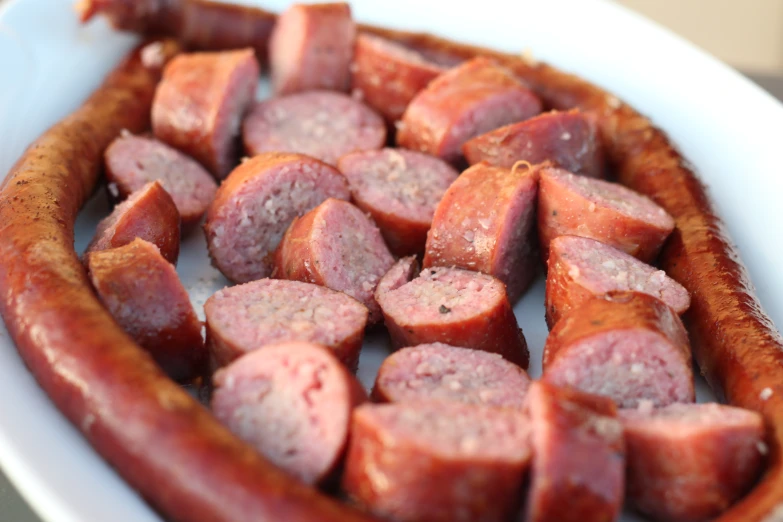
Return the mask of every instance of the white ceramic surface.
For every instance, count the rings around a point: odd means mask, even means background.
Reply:
[[[761,300],[778,326],[783,322],[783,242],[775,236],[783,217],[783,205],[779,204],[780,170],[779,148],[783,145],[783,106],[740,75],[657,26],[613,4],[600,0],[534,0],[465,2],[412,0],[357,0],[352,2],[357,20],[436,33],[453,38],[512,51],[532,50],[535,56],[603,85],[647,114],[677,142],[710,187],[758,287]],[[0,325],[0,465],[44,520],[62,522],[106,521],[159,522],[159,518],[94,452],[74,428],[57,412],[22,364],[4,328]],[[135,40],[113,32],[100,22],[79,28],[68,0],[14,0],[4,3],[0,12],[0,173],[6,173],[26,145],[50,125],[78,106]],[[225,281],[207,262],[203,237],[198,232],[186,237],[178,270],[197,307]],[[543,319],[543,281],[539,281],[515,309],[532,351],[532,375],[538,375],[546,329]],[[85,247],[97,220],[108,211],[101,193],[84,210],[77,225],[77,249]],[[375,338],[361,359],[360,376],[368,386],[383,355],[384,338]],[[277,11],[289,3],[283,0],[268,0],[261,4]],[[710,397],[702,386],[701,399]],[[626,514],[624,521],[639,520]]]

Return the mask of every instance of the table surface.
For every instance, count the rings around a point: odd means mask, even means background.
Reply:
[[[40,518],[32,511],[26,502],[19,494],[3,473],[0,466],[0,520],[4,521],[23,522],[41,522]],[[759,76],[748,74],[748,77],[764,88],[779,99],[783,101],[783,77]],[[1,5],[4,0],[0,0]]]

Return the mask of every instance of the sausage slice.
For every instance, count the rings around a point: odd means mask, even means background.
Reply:
[[[120,199],[124,199],[151,181],[159,181],[162,186],[171,195],[184,225],[196,223],[201,219],[216,193],[217,185],[214,179],[199,163],[182,153],[155,139],[124,134],[112,142],[104,154],[105,167],[110,191],[115,191]]]
[[[156,137],[196,159],[218,179],[224,179],[234,167],[238,159],[238,151],[236,145],[240,122],[254,98],[259,79],[259,67],[252,48],[232,51],[192,53],[177,56],[165,68],[163,78],[156,91],[152,109],[152,127]]]
[[[373,295],[380,279],[394,265],[394,259],[385,244],[380,232],[373,222],[356,207],[345,201],[330,198],[300,218],[295,220],[285,234],[275,254],[275,277],[312,283],[345,293],[367,306],[370,312],[369,321],[374,323],[381,319],[380,309]]]
[[[374,401],[382,402],[455,401],[468,404],[522,409],[530,380],[525,371],[496,354],[483,351],[456,347],[441,343],[432,343],[402,349],[387,357],[379,368],[372,394]]]
[[[273,267],[273,254],[286,230],[295,217],[300,216],[330,197],[347,200],[350,196],[345,178],[334,168],[313,158],[296,154],[268,153],[253,157],[239,165],[221,185],[207,213],[207,219],[204,227],[212,263],[230,280],[239,283],[260,279],[270,275]]]
[[[563,388],[537,380],[528,388],[527,405],[531,426],[533,456],[529,491],[526,504],[526,522],[601,522],[618,520],[624,491],[624,449],[623,428],[616,416],[616,407],[610,399],[588,394],[569,388]]]
[[[351,16],[350,6],[346,3],[327,3],[325,4],[294,4],[279,15],[269,40],[269,56],[272,83],[275,94],[283,94],[318,89],[327,89],[347,92],[350,82],[350,64],[352,60],[356,28]]]
[[[541,170],[538,207],[538,229],[543,254],[546,261],[551,240],[560,235],[574,235],[592,238],[610,245],[647,263],[655,259],[663,243],[674,228],[674,221],[668,213],[648,198],[620,185],[573,174],[561,169],[546,168]]]
[[[390,122],[398,120],[403,114],[407,106],[417,93],[426,87],[429,82],[446,70],[442,65],[432,61],[417,51],[381,37],[362,33],[357,36],[354,52],[354,61],[351,67],[353,96],[363,101],[380,113]]]
[[[205,306],[207,333],[207,343],[214,365],[223,366],[245,354],[271,344],[290,342],[307,342],[321,344],[333,350],[336,356],[351,370],[356,369],[368,315],[366,307],[345,294],[302,282],[264,279],[224,289],[217,292],[206,301]]]
[[[620,417],[624,426],[627,448],[627,496],[635,508],[655,520],[666,521],[698,521],[712,519],[728,508],[748,490],[758,476],[766,453],[763,417],[758,413],[734,407],[716,404],[674,404],[661,408],[643,408],[620,411]]]
[[[86,249],[86,253],[120,247],[126,245],[138,237],[157,246],[162,256],[172,264],[176,264],[180,247],[180,215],[171,197],[157,180],[145,185],[114,208],[111,214],[98,223],[95,235]]]
[[[215,390],[211,403],[214,415],[236,435],[251,444],[274,464],[308,484],[320,483],[328,479],[339,465],[346,446],[352,409],[367,399],[366,393],[357,379],[346,370],[328,349],[320,345],[302,342],[293,342],[267,346],[262,350],[244,355],[226,367],[217,371],[214,377]]]
[[[243,138],[246,151],[250,156],[268,152],[287,152],[305,154],[335,166],[341,156],[356,151],[382,148],[386,141],[386,127],[381,117],[365,105],[342,93],[323,91],[311,91],[274,98],[257,103],[248,115],[243,124]]]
[[[92,284],[101,301],[117,322],[136,342],[147,350],[161,367],[175,380],[186,381],[201,375],[206,358],[201,332],[202,326],[193,309],[187,292],[180,281],[172,264],[162,257],[158,248],[149,242],[137,238],[127,245],[118,248],[91,252],[86,255],[86,262]]]
[[[463,154],[471,165],[482,162],[495,166],[509,168],[519,161],[525,161],[534,164],[550,161],[560,167],[573,173],[598,178],[604,178],[604,153],[597,127],[594,120],[578,110],[565,111],[567,112],[554,111],[541,114],[532,118],[496,129],[467,141],[462,147]]]
[[[611,397],[620,408],[635,407],[642,401],[650,401],[657,406],[663,406],[676,402],[694,402],[694,388],[690,347],[686,330],[676,313],[662,301],[644,293],[618,293],[590,300],[562,317],[550,332],[545,345],[543,363],[544,379],[555,384],[573,386],[587,392]]]
[[[342,485],[348,495],[375,515],[402,522],[470,522],[474,521],[497,522],[508,520],[518,505],[518,495],[530,458],[528,422],[520,412],[498,408],[482,408],[456,403],[419,403],[409,404],[362,405],[354,411],[349,445]]]
[[[498,278],[505,284],[510,302],[515,302],[529,286],[537,272],[537,260],[534,240],[538,175],[538,168],[517,168],[512,170],[480,164],[468,169],[451,185],[436,209],[431,228],[428,232],[423,267],[440,266],[455,267],[482,272]]]
[[[458,160],[461,153],[460,148],[467,140],[502,126],[529,118],[541,112],[541,101],[508,71],[488,58],[479,57],[468,61],[440,75],[413,98],[406,110],[398,127],[397,142],[399,146],[431,154],[450,162]]]
[[[421,252],[437,206],[446,191],[459,175],[453,167],[433,156],[403,149],[386,148],[381,150],[357,152],[341,157],[338,163],[338,168],[348,180],[353,200],[357,206],[371,215],[380,228],[387,243],[394,254],[402,256]]]
[[[391,267],[381,279],[377,285],[374,296],[377,302],[379,299],[379,295],[396,289],[411,281],[419,272],[419,267],[418,262],[415,256],[409,256],[400,259]]]
[[[558,236],[550,244],[546,285],[546,320],[551,329],[561,316],[580,306],[589,299],[617,291],[635,291],[649,294],[662,300],[678,314],[684,313],[690,305],[690,297],[687,290],[660,270],[648,265],[629,255],[603,243],[592,239],[575,236]]]
[[[458,269],[437,267],[423,270],[419,277],[395,290],[379,295],[379,301],[394,348],[438,342],[500,354],[508,360],[526,369],[529,361],[529,354],[524,336],[518,325],[502,282],[495,278],[484,274]]]

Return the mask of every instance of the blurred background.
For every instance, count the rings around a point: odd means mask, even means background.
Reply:
[[[614,0],[619,3],[665,26],[748,76],[783,101],[783,0]]]
[[[663,25],[743,73],[779,99],[783,100],[783,0],[611,0],[627,7]],[[0,522],[34,522],[39,521],[0,472]],[[6,0],[0,0],[1,6]]]

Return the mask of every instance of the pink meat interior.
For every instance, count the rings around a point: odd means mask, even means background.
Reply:
[[[676,403],[660,408],[652,408],[646,403],[635,409],[620,410],[620,416],[627,429],[652,433],[661,433],[674,438],[709,432],[718,427],[745,427],[756,428],[761,433],[763,429],[763,417],[756,412],[735,407],[715,403],[701,404],[690,404]]]
[[[293,281],[263,279],[257,281],[220,290],[205,303],[205,311],[210,328],[215,329],[224,337],[245,351],[251,351],[268,344],[289,341],[306,341],[334,346],[364,328],[368,313],[364,306],[344,294],[314,285]]]
[[[404,285],[413,279],[418,271],[418,263],[415,256],[409,256],[400,259],[383,275],[376,289],[376,295],[394,290]]]
[[[239,274],[239,281],[248,281],[268,276],[271,271],[271,263],[268,256],[278,245],[286,230],[295,217],[300,216],[330,197],[346,199],[350,196],[344,178],[325,165],[314,161],[297,161],[281,165],[243,184],[232,197],[232,201],[222,206],[212,228],[212,248],[222,249],[221,263],[234,269],[232,273]]]
[[[342,158],[339,163],[339,168],[348,180],[352,192],[357,199],[378,210],[392,214],[397,214],[409,220],[425,224],[431,223],[435,209],[447,189],[457,178],[458,174],[456,170],[446,163],[430,155],[408,150],[387,148],[377,151],[367,151],[355,153]]]
[[[311,250],[324,278],[327,287],[347,293],[372,309],[377,308],[374,298],[374,291],[381,278],[394,265],[394,259],[385,244],[379,230],[371,220],[356,207],[347,202],[331,199],[322,205],[316,218],[311,238]]]
[[[108,247],[115,227],[124,214],[135,205],[137,201],[141,199],[149,193],[153,188],[153,182],[150,182],[131,194],[128,198],[113,208],[111,214],[99,222],[96,229],[95,238],[88,249],[102,250]]]
[[[407,445],[421,447],[423,453],[445,459],[470,459],[490,461],[499,460],[505,463],[524,462],[530,457],[528,421],[521,412],[499,408],[482,408],[456,403],[426,403],[404,404],[397,403],[380,405],[369,404],[358,407],[354,414],[363,422],[375,426],[385,439],[403,441]]]
[[[336,361],[327,357],[326,353],[311,346],[298,344],[270,346],[263,351],[243,357],[216,374],[215,380],[218,387],[213,396],[212,406],[216,417],[234,433],[254,446],[275,464],[308,483],[316,482],[333,464],[345,441],[350,410],[347,385]]]
[[[629,255],[603,243],[592,239],[574,236],[561,236],[552,240],[550,253],[568,266],[568,275],[577,283],[595,294],[603,294],[613,291],[639,291],[661,299],[679,313],[685,312],[691,302],[687,289],[669,277],[664,272],[644,263]]]
[[[498,279],[482,274],[459,269],[441,268],[429,268],[422,271],[419,277],[394,291],[388,292],[383,300],[384,312],[392,315],[405,317],[405,322],[412,325],[419,324],[461,322],[496,308],[500,302],[507,299],[504,286]]]
[[[381,368],[376,385],[381,386],[393,402],[430,401],[445,400],[477,405],[488,405],[521,409],[530,380],[526,373],[517,366],[504,360],[500,355],[483,351],[455,347],[440,343],[434,343],[401,349],[389,357]]]
[[[674,402],[693,402],[693,379],[688,362],[684,362],[682,353],[661,335],[645,330],[629,329],[600,333],[586,338],[568,347],[568,357],[557,358],[544,374],[547,380],[556,384],[573,386],[587,392],[611,397],[619,407],[628,408],[636,407],[640,401],[650,401],[656,406],[664,406]]]
[[[554,182],[566,187],[582,197],[587,199],[595,205],[613,209],[625,215],[662,228],[673,228],[674,224],[673,220],[668,213],[648,198],[632,190],[618,184],[574,174],[562,169],[545,169],[541,174]]]

